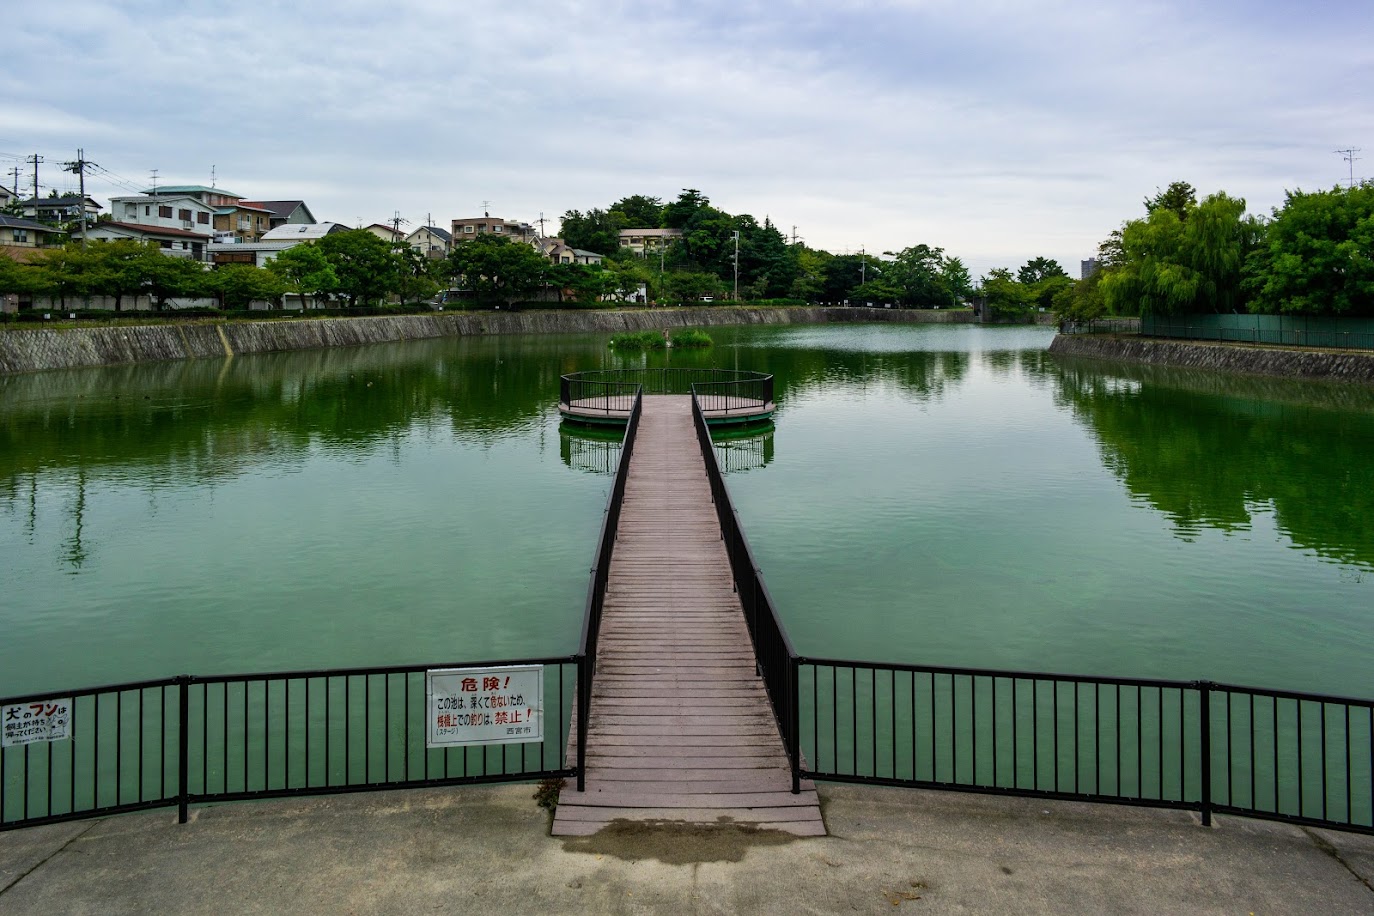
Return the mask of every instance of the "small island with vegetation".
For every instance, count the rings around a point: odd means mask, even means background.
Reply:
[[[656,331],[623,332],[613,335],[609,344],[610,348],[621,352],[656,350],[662,350],[669,347],[688,349],[710,348],[713,344],[712,338],[703,331],[695,329],[686,329],[677,331],[660,333]]]

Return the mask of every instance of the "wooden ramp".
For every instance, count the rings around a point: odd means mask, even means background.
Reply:
[[[617,820],[703,824],[746,823],[806,836],[825,836],[815,785],[803,780],[801,794],[793,794],[790,768],[762,680],[756,675],[754,655],[729,568],[692,419],[690,396],[645,396],[611,567],[596,663],[587,746],[586,792],[563,789],[552,829],[554,835],[588,835]]]

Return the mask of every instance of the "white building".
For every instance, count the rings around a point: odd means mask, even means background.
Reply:
[[[129,224],[195,232],[210,236],[214,233],[213,224],[216,208],[191,195],[140,195],[110,198],[110,215],[117,222]]]

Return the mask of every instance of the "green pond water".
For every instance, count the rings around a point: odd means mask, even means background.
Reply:
[[[1059,360],[1045,353],[1053,332],[1030,328],[861,325],[714,329],[711,351],[617,358],[601,334],[461,339],[0,378],[0,696],[172,675],[503,659],[575,652],[591,554],[618,449],[606,436],[562,429],[555,406],[561,372],[648,363],[737,367],[776,373],[778,410],[773,428],[720,441],[719,453],[759,562],[799,652],[816,656],[1087,674],[1203,679],[1367,697],[1374,689],[1374,390]]]

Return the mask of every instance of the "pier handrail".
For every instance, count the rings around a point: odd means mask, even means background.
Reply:
[[[743,611],[755,653],[758,670],[769,696],[792,772],[792,793],[800,793],[801,768],[798,696],[798,658],[753,555],[719,467],[700,396],[693,392],[693,419],[726,549],[731,567],[734,583]]]
[[[577,720],[576,747],[577,791],[585,791],[586,748],[592,686],[595,672],[597,648],[612,555],[633,451],[643,406],[643,388],[636,385],[633,406],[625,430],[614,482],[607,500],[591,569],[578,652],[578,670],[576,696],[576,716]]]

